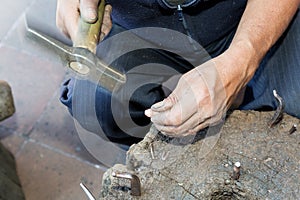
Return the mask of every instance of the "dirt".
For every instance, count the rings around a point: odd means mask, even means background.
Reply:
[[[289,132],[293,126],[300,127],[300,120],[285,114],[280,123],[271,128],[267,125],[275,112],[235,111],[228,116],[224,125],[215,126],[203,131],[194,137],[176,139],[162,136],[153,126],[142,142],[132,146],[127,153],[127,165],[115,165],[106,172],[103,177],[102,190],[100,199],[181,199],[185,200],[194,199],[300,199],[300,130]],[[141,186],[141,196],[132,196],[131,183],[129,179],[111,177],[113,172],[117,173],[124,172],[134,174],[140,178]],[[232,175],[235,162],[241,162],[239,177]]]

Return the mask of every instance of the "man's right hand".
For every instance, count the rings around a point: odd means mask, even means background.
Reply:
[[[97,15],[98,4],[100,0],[57,0],[56,23],[57,27],[68,37],[74,42],[76,35],[78,27],[78,21],[81,14],[82,19],[87,22],[92,23],[96,21],[98,16]],[[105,5],[105,11],[101,28],[100,41],[104,39],[104,38],[110,31],[112,27],[111,14],[113,8],[109,5]]]

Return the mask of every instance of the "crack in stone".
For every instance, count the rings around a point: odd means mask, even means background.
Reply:
[[[181,188],[186,192],[195,198],[195,199],[199,200],[201,199],[187,189],[182,185],[175,179],[170,177],[165,174],[164,175],[161,171],[160,173],[161,175],[175,182],[176,184],[177,185]]]

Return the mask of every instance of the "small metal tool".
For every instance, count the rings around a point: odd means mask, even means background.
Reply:
[[[126,82],[126,76],[118,70],[114,69],[103,62],[95,55],[97,45],[99,41],[99,36],[101,28],[103,17],[105,4],[105,0],[101,0],[98,7],[98,19],[95,23],[91,24],[86,22],[80,18],[79,21],[78,31],[77,32],[73,47],[70,47],[57,40],[37,31],[27,28],[27,36],[34,40],[42,43],[55,52],[61,57],[62,61],[67,67],[67,68],[76,73],[79,77],[90,80],[95,83],[100,85],[105,88],[111,92]]]
[[[154,160],[155,159],[154,148],[153,142],[151,142],[149,146],[150,147],[150,151],[151,159]]]
[[[276,90],[273,90],[273,94],[276,99],[278,103],[278,105],[274,115],[273,116],[270,122],[269,123],[269,127],[271,128],[273,127],[281,121],[283,117],[284,103],[283,98],[278,95]]]
[[[234,180],[238,180],[240,176],[240,171],[241,163],[240,162],[236,162],[234,165],[232,177]]]
[[[118,178],[122,178],[129,179],[131,182],[131,195],[134,196],[141,196],[141,185],[139,177],[136,175],[128,173],[117,173],[113,172],[112,175],[114,177]]]
[[[89,200],[96,200],[94,196],[92,194],[83,183],[80,183],[80,185],[83,190],[86,194],[88,196]]]
[[[166,160],[169,154],[169,151],[165,152],[167,151],[164,151],[161,156],[161,158],[164,162]]]
[[[295,124],[290,128],[289,132],[290,136],[292,134],[296,131],[297,131],[297,125]]]

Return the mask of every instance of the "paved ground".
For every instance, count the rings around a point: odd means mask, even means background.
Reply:
[[[25,195],[28,200],[40,200],[87,199],[79,186],[79,182],[84,182],[94,194],[98,196],[103,172],[105,168],[90,155],[82,144],[76,132],[73,121],[68,112],[58,101],[59,87],[66,74],[57,57],[39,46],[27,40],[25,36],[26,20],[30,26],[43,31],[66,42],[68,42],[55,27],[55,18],[56,0],[25,0],[19,1],[1,0],[0,17],[1,21],[0,32],[0,79],[8,81],[12,88],[17,112],[12,117],[0,123],[0,138],[2,143],[15,155],[18,171]]]

